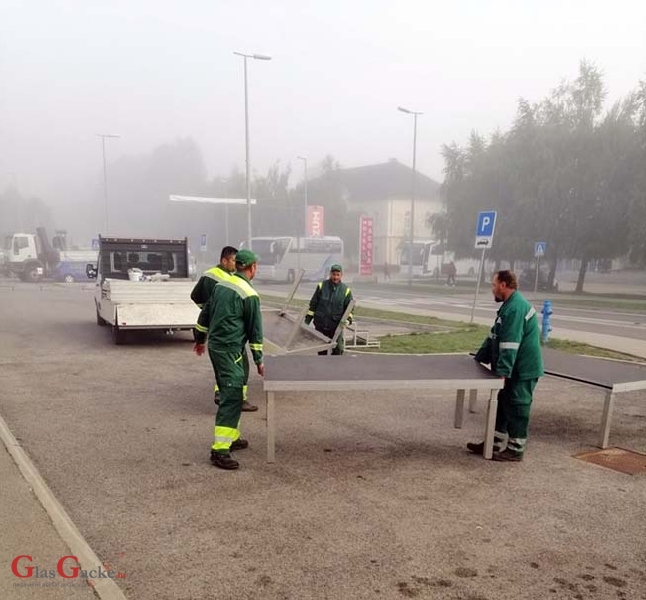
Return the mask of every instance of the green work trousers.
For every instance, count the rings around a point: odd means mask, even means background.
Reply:
[[[224,454],[228,453],[232,442],[236,441],[240,436],[239,426],[243,399],[243,388],[248,372],[248,360],[245,362],[246,354],[244,349],[240,352],[231,352],[209,349],[209,356],[213,366],[220,393],[220,401],[215,421],[213,450]]]
[[[495,434],[496,438],[507,441],[507,447],[517,452],[524,452],[527,439],[531,405],[533,397],[533,393],[538,380],[536,379],[518,380],[507,377],[503,389],[498,392],[498,405],[496,417]]]

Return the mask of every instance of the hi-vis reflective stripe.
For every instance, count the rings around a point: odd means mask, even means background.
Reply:
[[[351,294],[351,291],[349,287],[346,289],[345,296],[347,296],[350,292]]]
[[[243,298],[258,296],[257,292],[254,289],[248,282],[241,277],[232,276],[227,280],[222,280],[219,285],[234,290]]]
[[[512,350],[516,350],[520,347],[520,343],[514,342],[501,342],[498,347],[502,350],[507,349]]]
[[[207,333],[208,331],[208,327],[205,327],[201,325],[199,323],[195,325],[196,330],[203,333]]]
[[[314,311],[310,310],[308,310],[307,313],[308,316],[312,316],[314,315]]]
[[[239,429],[221,426],[215,426],[214,431],[214,442],[212,446],[212,450],[228,450],[232,442],[238,439],[240,436]]]
[[[258,343],[254,344],[253,343],[249,343],[249,346],[251,350],[262,351],[263,349],[263,345],[262,343]]]
[[[527,438],[509,438],[508,443],[508,447],[514,450],[518,451],[522,451],[526,444]]]
[[[222,269],[216,267],[216,268],[211,269],[204,272],[204,276],[208,278],[212,279],[218,282],[228,280],[232,277]]]
[[[536,313],[536,311],[534,307],[532,307],[528,312],[526,316],[525,315],[525,320],[527,321],[533,317]]]

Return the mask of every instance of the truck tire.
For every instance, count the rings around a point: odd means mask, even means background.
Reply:
[[[40,281],[43,276],[38,273],[38,269],[42,267],[37,264],[30,264],[26,266],[21,278],[24,282],[36,283]]]
[[[107,321],[101,317],[97,306],[96,311],[96,319],[97,325],[101,326],[105,326],[107,325]]]
[[[125,331],[120,329],[118,325],[114,324],[116,325],[112,325],[112,336],[113,340],[116,345],[121,345],[125,343]]]

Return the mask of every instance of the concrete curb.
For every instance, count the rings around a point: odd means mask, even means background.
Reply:
[[[33,491],[50,518],[57,532],[77,558],[82,569],[88,572],[103,565],[77,528],[63,507],[58,501],[41,476],[33,463],[11,432],[4,419],[0,415],[0,438],[15,462],[27,483]],[[86,580],[88,584],[102,600],[127,600],[115,582],[111,578]]]

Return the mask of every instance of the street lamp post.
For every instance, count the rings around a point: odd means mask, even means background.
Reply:
[[[304,237],[307,237],[307,220],[308,198],[308,179],[307,162],[307,158],[302,156],[298,156],[297,158],[303,161],[304,167],[304,218],[303,227],[301,231]],[[300,245],[300,232],[297,240],[298,246],[298,254],[297,256],[298,268],[300,271],[300,251],[301,253]]]
[[[104,196],[105,206],[106,234],[107,235],[109,231],[109,213],[108,196],[107,173],[106,165],[105,146],[105,142],[106,138],[119,138],[120,136],[116,134],[97,134],[97,136],[101,138],[102,142],[103,165],[104,183]]]
[[[271,60],[270,56],[259,54],[247,54],[233,51],[234,54],[243,57],[244,67],[244,86],[245,108],[245,143],[246,165],[246,188],[247,210],[247,248],[252,249],[252,243],[251,206],[250,153],[249,117],[248,116],[248,92],[247,69],[247,58],[252,58],[256,60]]]
[[[412,287],[413,273],[413,258],[414,236],[415,197],[416,189],[416,149],[417,127],[417,116],[424,114],[421,112],[413,111],[400,106],[399,105],[398,110],[405,113],[414,115],[414,127],[413,150],[412,184],[410,220],[409,245],[409,257],[408,280],[408,285]]]

